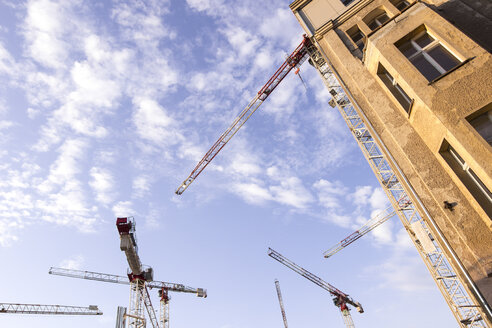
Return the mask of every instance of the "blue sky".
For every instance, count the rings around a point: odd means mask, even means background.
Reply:
[[[387,200],[340,116],[328,104],[329,96],[316,72],[306,63],[301,70],[307,89],[295,74],[289,75],[198,179],[180,197],[173,193],[202,156],[302,39],[303,32],[284,1],[168,0],[122,1],[3,0],[0,4],[0,252],[4,278],[0,288],[3,302],[79,305],[98,304],[105,314],[101,317],[52,317],[0,315],[1,327],[113,326],[117,306],[128,306],[129,289],[124,286],[47,275],[50,265],[123,275],[127,266],[115,226],[115,216],[135,216],[140,255],[144,263],[154,267],[155,279],[209,289],[206,300],[189,295],[172,294],[170,325],[177,327],[228,328],[283,326],[273,280],[279,278],[290,327],[343,327],[342,320],[328,293],[266,256],[269,246],[353,297],[364,306],[365,314],[352,313],[356,327],[448,327],[457,325],[401,224],[394,218],[329,260],[322,257],[323,252],[387,206]]]

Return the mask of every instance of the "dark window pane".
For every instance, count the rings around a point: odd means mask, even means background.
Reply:
[[[432,64],[427,61],[423,55],[424,54],[420,54],[416,56],[411,60],[411,61],[418,70],[430,81],[434,80],[436,78],[442,74],[432,65]]]
[[[411,100],[408,96],[399,85],[394,83],[394,79],[384,67],[380,64],[378,68],[378,73],[377,71],[378,76],[388,89],[393,95],[405,110],[405,111],[409,112],[411,104]]]
[[[470,119],[470,123],[483,138],[492,146],[492,110],[490,110],[486,112],[475,118],[471,120]]]
[[[407,42],[399,46],[399,50],[408,58],[415,54],[417,51],[412,45],[410,42]]]
[[[445,71],[449,71],[460,63],[461,62],[448,51],[443,47],[441,45],[437,45],[437,46],[428,51],[428,53]]]
[[[377,19],[381,25],[388,21],[389,19],[389,18],[385,13],[383,14],[378,17],[377,18]]]
[[[408,7],[409,3],[406,1],[404,0],[396,4],[396,7],[401,11],[407,7]]]
[[[445,159],[449,166],[469,191],[471,194],[480,205],[490,218],[492,218],[492,195],[490,191],[476,175],[471,168],[464,169],[462,164],[458,161],[456,159],[452,154],[457,152],[449,145],[445,150],[441,151],[441,156]]]
[[[415,40],[416,43],[422,48],[423,48],[428,45],[435,40],[429,35],[429,34],[425,32],[424,34],[416,39]]]
[[[375,20],[370,23],[368,25],[371,30],[375,30],[378,26],[379,28],[379,25],[377,21]]]

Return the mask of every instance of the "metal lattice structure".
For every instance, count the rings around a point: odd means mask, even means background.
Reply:
[[[196,178],[215,157],[261,105],[293,68],[298,67],[308,58],[307,49],[307,45],[311,43],[309,38],[305,37],[301,43],[284,62],[275,73],[260,90],[251,101],[236,118],[228,128],[212,146],[196,166],[190,174],[177,189],[175,193],[181,195]]]
[[[279,302],[282,316],[284,325],[285,328],[288,328],[288,325],[286,316],[281,292],[279,282],[278,280],[275,280],[276,289]]]
[[[0,313],[32,314],[64,315],[102,315],[103,313],[99,310],[97,306],[93,305],[86,307],[73,306],[55,305],[28,304],[8,303],[0,303]]]
[[[391,157],[381,150],[385,148],[374,130],[367,121],[363,120],[364,114],[358,110],[353,99],[349,98],[335,72],[316,47],[312,45],[308,50],[313,64],[320,74],[332,97],[330,104],[338,109],[353,135],[375,175],[383,188],[391,203],[421,256],[449,306],[461,327],[488,327],[480,312],[480,305],[473,300],[466,289],[465,284],[456,272],[443,250],[443,246],[432,236],[429,224],[433,225],[434,231],[439,231],[427,213],[420,213],[412,200],[418,199],[411,189],[408,193],[390,163],[396,168],[398,167]]]
[[[139,279],[135,279],[130,285],[130,299],[128,311],[126,315],[128,322],[128,328],[142,328],[146,327],[146,320],[144,314],[144,305],[143,298],[146,292],[145,281]],[[156,327],[153,322],[152,321],[153,327]]]
[[[91,280],[114,283],[127,285],[131,284],[127,276],[123,276],[87,271],[52,267],[49,270],[49,274],[82,279]],[[158,281],[150,281],[145,284],[149,289],[159,289],[164,288],[170,291],[196,294],[197,297],[207,297],[207,290],[202,288],[195,288],[186,286],[182,284]]]
[[[360,313],[364,312],[362,307],[359,302],[354,301],[349,295],[344,293],[335,287],[293,262],[286,258],[282,255],[269,247],[268,251],[268,255],[297,273],[329,292],[334,298],[333,300],[335,305],[340,311],[342,315],[343,320],[347,328],[354,328],[354,325],[347,304],[354,306]]]
[[[82,279],[113,283],[127,285],[131,285],[130,290],[130,295],[131,304],[135,304],[125,315],[128,319],[129,327],[141,327],[137,326],[143,322],[137,318],[143,318],[143,310],[139,311],[144,304],[147,310],[151,323],[154,322],[153,327],[157,323],[160,327],[169,328],[169,296],[166,298],[162,296],[162,290],[175,292],[189,293],[194,294],[198,297],[207,298],[207,290],[203,288],[194,288],[186,286],[182,284],[158,281],[146,281],[136,278],[131,283],[128,277],[95,272],[61,268],[51,267],[49,270],[49,274]],[[153,309],[147,288],[151,289],[155,288],[159,290],[160,302],[160,309],[159,322],[155,316],[155,312],[149,314],[149,309]],[[131,321],[132,316],[136,320]],[[139,313],[133,313],[134,310]]]
[[[379,213],[373,218],[366,222],[363,226],[340,242],[323,253],[324,257],[326,258],[330,257],[341,250],[354,242],[380,225],[385,222],[396,214],[392,206],[391,206],[386,209],[380,213]]]
[[[160,322],[162,323],[163,327],[164,328],[169,328],[169,304],[170,296],[168,295],[168,291],[166,288],[162,288],[159,292],[160,300]]]

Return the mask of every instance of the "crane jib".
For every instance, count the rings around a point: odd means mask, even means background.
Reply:
[[[308,48],[312,46],[311,40],[305,34],[303,40],[299,45],[277,70],[251,101],[236,118],[226,131],[224,132],[195,167],[190,174],[175,191],[176,195],[181,195],[196,178],[215,157],[225,145],[237,132],[268,97],[293,68],[298,67],[309,57]]]

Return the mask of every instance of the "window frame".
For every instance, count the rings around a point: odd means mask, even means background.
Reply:
[[[381,63],[378,63],[376,74],[380,80],[387,88],[400,105],[409,116],[413,107],[414,99],[412,99],[398,83],[396,80]],[[399,99],[397,95],[395,94],[396,92],[401,96],[407,101],[408,105],[402,103]],[[385,76],[389,82],[390,82],[394,89],[390,88],[385,81],[381,76]]]
[[[469,125],[470,127],[480,138],[482,140],[491,147],[492,147],[492,137],[490,140],[485,137],[490,137],[489,135],[485,135],[481,133],[481,132],[478,128],[476,119],[480,118],[484,115],[488,116],[491,125],[492,127],[492,103],[489,103],[478,110],[474,113],[466,117],[466,121]]]
[[[367,26],[372,30],[370,31],[374,31],[383,25],[390,20],[390,18],[386,12],[384,11],[378,15],[371,20],[367,24]],[[384,16],[386,17],[386,20],[382,21],[379,19]],[[370,26],[374,24],[375,22],[377,26],[376,26],[373,28]]]
[[[448,166],[454,174],[463,185],[467,191],[471,194],[473,198],[490,218],[492,220],[492,193],[480,179],[469,165],[445,139],[439,152],[441,156],[448,165]],[[477,189],[481,192],[480,196],[473,192],[473,189]],[[452,163],[449,159],[452,158]],[[457,170],[458,167],[462,170]],[[488,203],[483,202],[488,200]]]
[[[425,26],[421,26],[394,44],[400,52],[429,82],[429,84],[439,79],[443,76],[453,71],[467,62],[467,60],[463,60],[446,46],[441,40],[433,35]],[[439,46],[444,48],[457,62],[453,67],[448,70],[445,70],[442,65],[435,60],[428,52],[429,52]],[[434,69],[438,71],[439,75],[431,79],[426,76],[412,60],[421,55]],[[423,47],[422,47],[415,41],[425,35],[426,33],[433,41]],[[408,43],[416,52],[407,57],[401,48]]]

